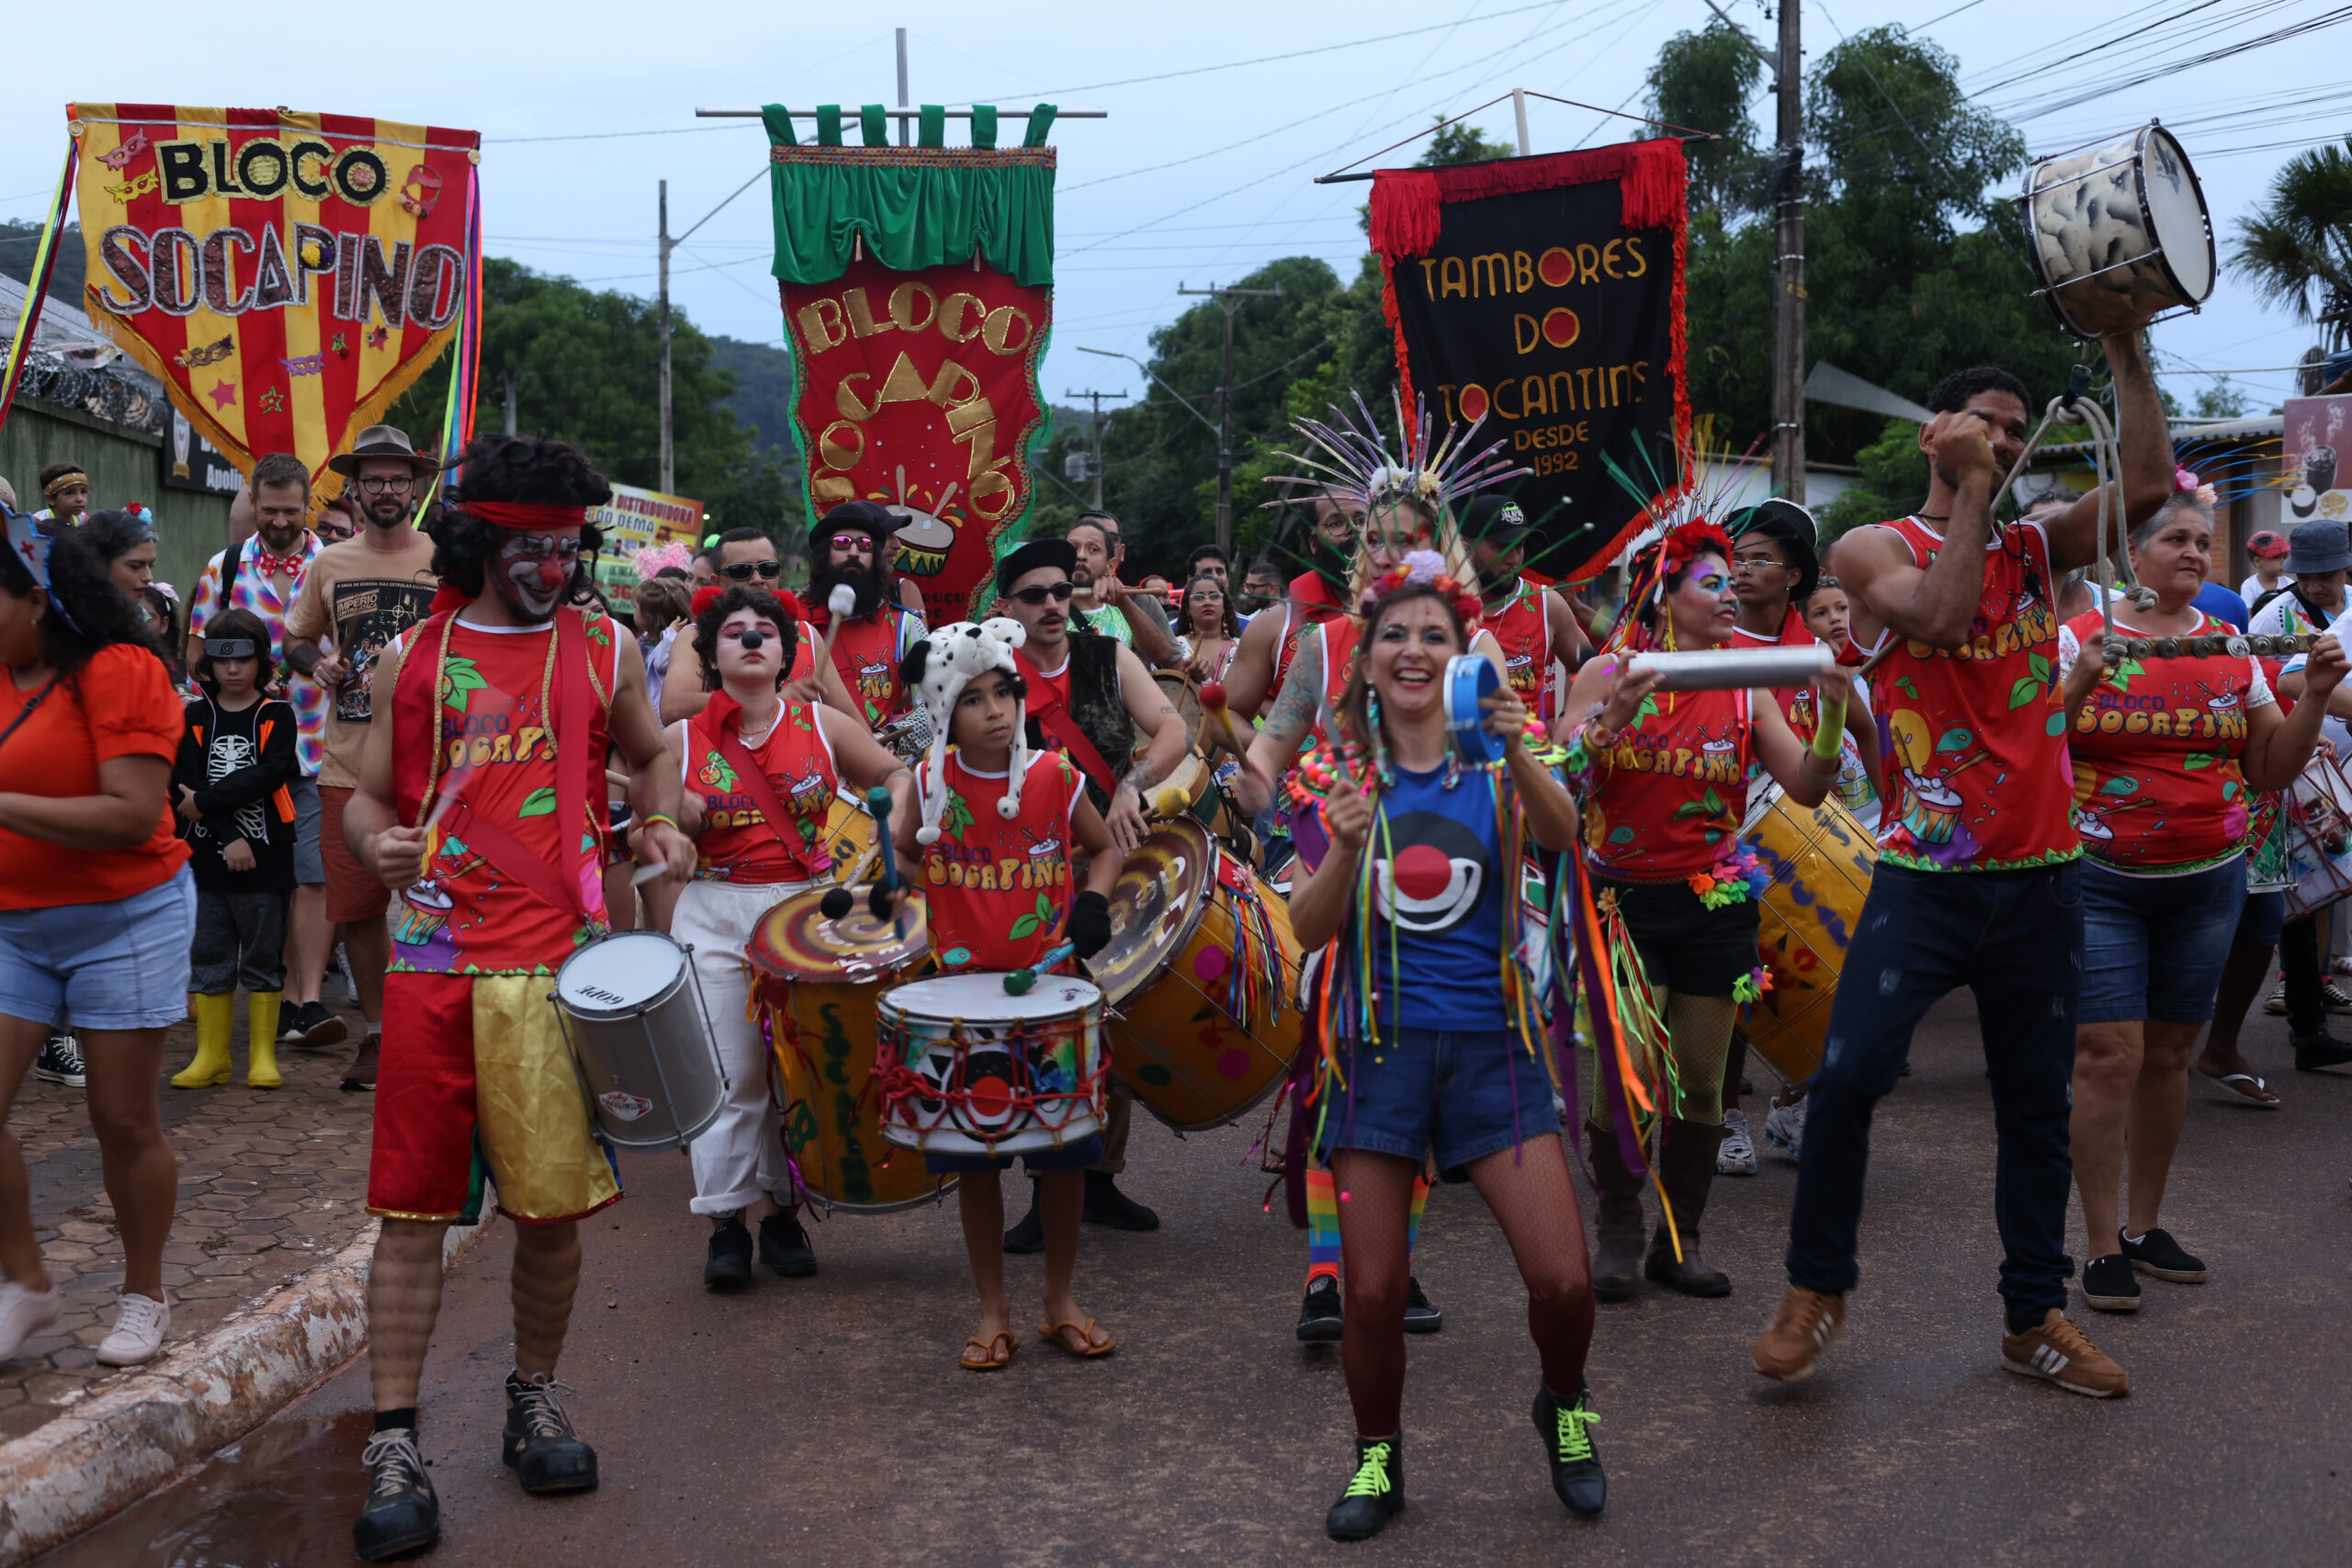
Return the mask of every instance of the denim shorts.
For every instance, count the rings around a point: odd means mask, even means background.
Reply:
[[[2194,874],[2159,877],[2125,876],[2086,859],[2083,868],[2085,941],[2084,974],[2077,1021],[2082,1024],[2143,1020],[2193,1023],[2211,1019],[2220,976],[2237,934],[2244,902],[2245,869],[2242,857]]]
[[[1057,1148],[1025,1153],[993,1156],[924,1153],[925,1172],[932,1174],[951,1174],[1009,1169],[1017,1158],[1030,1174],[1066,1170],[1085,1170],[1104,1159],[1104,1143],[1098,1134]]]
[[[2232,945],[2241,947],[2278,947],[2281,936],[2285,917],[2284,890],[2275,889],[2262,892],[2248,891]]]
[[[1417,1162],[1433,1149],[1442,1178],[1461,1181],[1470,1163],[1529,1139],[1560,1131],[1552,1075],[1543,1055],[1532,1055],[1512,1030],[1455,1032],[1407,1028],[1384,1040],[1377,1049],[1364,1048],[1341,1055],[1345,1088],[1333,1079],[1329,1107],[1323,1113],[1317,1157],[1325,1163],[1338,1150],[1355,1149],[1392,1155]]]
[[[321,846],[322,807],[317,777],[298,774],[288,786],[297,811],[293,863],[295,882],[300,886],[322,886],[325,880],[324,862]]]
[[[0,911],[0,1014],[62,1027],[101,1031],[125,1031],[165,1027],[186,1018],[197,899],[194,873],[184,864],[173,877],[141,894],[119,900]]]

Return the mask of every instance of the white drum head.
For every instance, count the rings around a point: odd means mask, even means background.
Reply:
[[[684,950],[664,934],[649,931],[614,932],[578,950],[561,965],[557,981],[557,996],[567,1010],[583,1016],[626,1016],[644,1010],[680,982],[685,964]]]
[[[2170,134],[2157,128],[2147,134],[2142,171],[2145,199],[2154,239],[2162,248],[2165,258],[2190,303],[2201,302],[2211,295],[2215,283],[2214,257],[2207,226],[2207,212],[2201,191],[2181,148]]]
[[[902,1017],[945,1021],[961,1019],[995,1027],[1028,1020],[1068,1019],[1102,1004],[1102,992],[1090,982],[1066,976],[1043,976],[1026,995],[1015,996],[1005,993],[1003,972],[971,972],[917,980],[890,989],[881,999],[880,1011]]]

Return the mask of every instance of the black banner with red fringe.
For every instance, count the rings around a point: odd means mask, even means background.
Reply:
[[[1677,485],[1690,438],[1684,315],[1687,173],[1680,141],[1667,138],[1587,151],[1433,169],[1383,170],[1374,175],[1369,237],[1385,267],[1385,310],[1394,330],[1406,400],[1423,397],[1438,420],[1463,424],[1484,416],[1478,443],[1502,438],[1514,461],[1533,470],[1509,488],[1533,526],[1527,564],[1546,577],[1578,582],[1601,571],[1642,525],[1642,503],[1611,475],[1607,458],[1654,492]]]

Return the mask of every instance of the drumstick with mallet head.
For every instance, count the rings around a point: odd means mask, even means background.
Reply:
[[[879,840],[869,846],[854,864],[847,875],[820,897],[820,912],[826,919],[837,921],[850,913],[854,901],[852,887],[868,873],[881,849]]]
[[[1246,757],[1248,746],[1242,739],[1228,710],[1227,691],[1222,682],[1214,680],[1201,683],[1198,689],[1198,695],[1207,716],[1213,720],[1222,733],[1216,739],[1216,743],[1223,745],[1238,758]]]
[[[845,620],[854,616],[856,609],[855,590],[846,583],[835,585],[829,593],[826,604],[829,620],[812,671],[813,677],[820,681],[823,670],[829,665],[835,637]]]
[[[869,908],[877,920],[888,910],[893,922],[894,935],[903,939],[903,916],[891,907],[899,886],[899,873],[895,847],[884,848],[881,857],[881,878],[869,897]],[[865,803],[876,824],[876,846],[892,846],[890,824],[891,795],[888,788],[877,785],[866,791]]]
[[[1070,958],[1076,950],[1073,942],[1065,942],[1045,952],[1032,965],[1008,973],[1003,978],[1003,987],[1006,994],[1015,996],[1027,994],[1035,986],[1039,978]]]

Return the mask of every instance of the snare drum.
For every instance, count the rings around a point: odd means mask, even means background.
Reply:
[[[876,1005],[885,986],[930,964],[924,897],[909,894],[904,937],[871,917],[862,900],[839,922],[822,917],[820,890],[787,898],[763,917],[747,947],[782,1080],[786,1146],[811,1194],[828,1207],[878,1213],[929,1201],[944,1189],[918,1160],[893,1154],[882,1137],[880,1088],[876,1084]]]
[[[1156,1117],[1181,1133],[1216,1127],[1241,1116],[1282,1081],[1299,1045],[1303,1019],[1295,1000],[1304,954],[1292,933],[1287,904],[1249,864],[1224,852],[1196,823],[1181,820],[1158,825],[1126,862],[1111,896],[1112,942],[1088,964],[1114,1010],[1108,1031],[1112,1071]]]
[[[2322,754],[2312,757],[2284,796],[2286,876],[2293,879],[2285,891],[2286,919],[2298,920],[2352,894],[2352,789],[2340,768]]]
[[[1743,1008],[1743,1030],[1749,1043],[1785,1080],[1793,1083],[1807,1079],[1820,1065],[1839,976],[1874,873],[1878,851],[1871,838],[1834,797],[1810,808],[1794,806],[1777,784],[1764,779],[1752,786],[1742,840],[1773,879],[1763,896],[1758,955],[1772,982],[1762,999]]]
[[[878,1004],[879,1053],[886,1062],[883,1136],[900,1147],[943,1156],[1005,1156],[1057,1149],[1098,1134],[1105,1107],[1102,1030],[1103,992],[1085,980],[1053,975],[1042,976],[1026,995],[1008,995],[1001,972],[965,972],[906,983],[883,993]]]
[[[709,1126],[722,1110],[729,1088],[686,951],[665,933],[649,931],[611,932],[579,948],[560,967],[552,999],[570,1045],[588,1112],[608,1142],[633,1150],[664,1150],[686,1145]]]
[[[2207,207],[2186,155],[2172,135],[2153,122],[2120,141],[2036,163],[2027,173],[2023,200],[2030,259],[2062,326],[2084,340],[2142,328],[2168,310],[2197,308],[2212,291],[2218,272]]]

